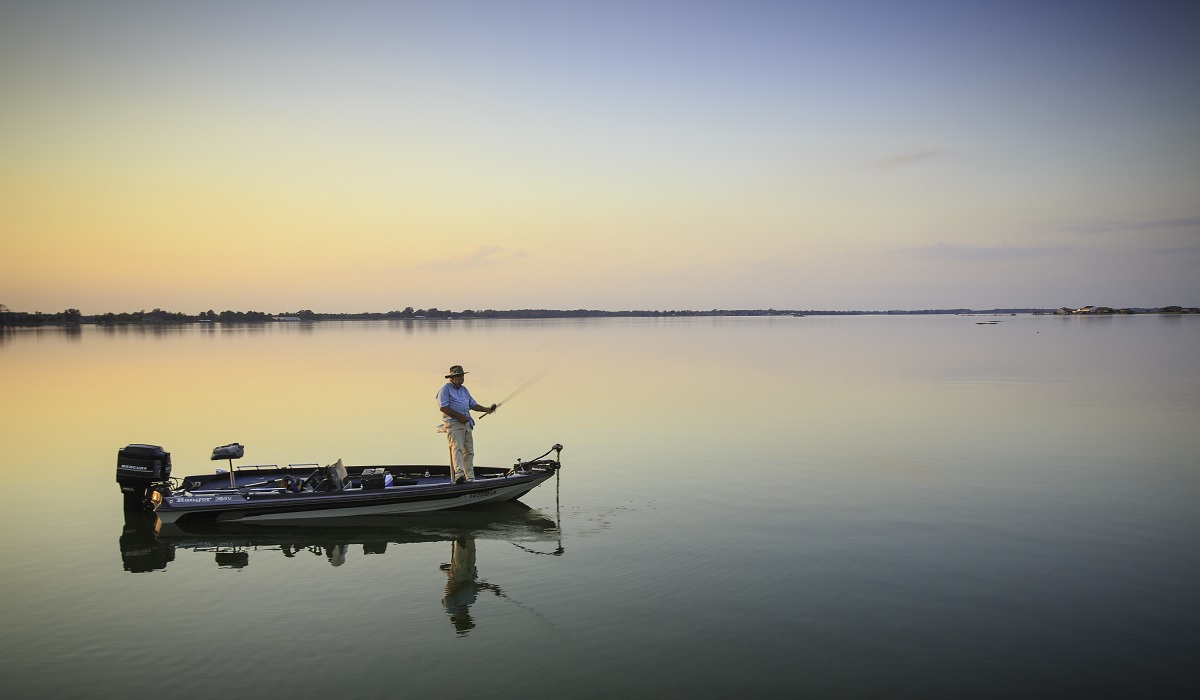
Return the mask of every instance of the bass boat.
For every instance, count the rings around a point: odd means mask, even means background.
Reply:
[[[125,511],[152,511],[162,523],[187,523],[298,524],[312,520],[322,525],[355,524],[357,516],[405,514],[434,511],[516,500],[559,472],[561,443],[534,460],[519,460],[511,467],[474,467],[475,480],[452,483],[449,465],[346,466],[341,460],[326,466],[307,464],[234,466],[233,461],[244,457],[244,446],[235,443],[214,448],[211,460],[228,460],[228,469],[217,469],[214,473],[177,478],[171,476],[171,454],[158,445],[130,444],[118,451],[116,479],[123,493]]]

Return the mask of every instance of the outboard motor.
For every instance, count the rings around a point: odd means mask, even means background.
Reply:
[[[170,454],[160,446],[141,444],[131,444],[118,451],[116,479],[124,496],[124,507],[125,511],[152,510],[150,496],[155,486],[166,482],[170,479],[171,465]]]

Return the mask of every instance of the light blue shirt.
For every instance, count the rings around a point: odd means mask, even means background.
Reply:
[[[475,423],[474,419],[470,412],[471,408],[477,405],[465,386],[456,387],[448,381],[437,394],[439,408],[446,407],[468,416],[469,420],[469,425],[473,427]],[[444,421],[448,425],[457,422],[457,420],[442,413]]]

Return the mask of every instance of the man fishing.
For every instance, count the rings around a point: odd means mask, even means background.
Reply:
[[[464,385],[466,373],[461,365],[453,365],[445,378],[449,380],[440,390],[437,395],[440,410],[443,415],[443,428],[447,435],[451,460],[451,471],[450,478],[453,483],[461,483],[474,480],[473,457],[473,432],[474,420],[470,414],[472,410],[486,414],[492,413],[496,408],[496,403],[489,407],[482,406],[475,401]]]

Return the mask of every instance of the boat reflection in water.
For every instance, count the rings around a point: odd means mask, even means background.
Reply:
[[[309,553],[326,557],[332,566],[342,566],[360,544],[363,555],[386,554],[389,545],[440,542],[451,542],[451,561],[442,567],[454,581],[461,579],[467,571],[474,571],[474,543],[476,539],[507,541],[529,553],[559,556],[563,553],[559,523],[518,502],[503,502],[474,508],[399,516],[356,517],[351,524],[336,526],[263,526],[211,523],[184,525],[162,523],[151,513],[127,512],[119,544],[124,570],[133,573],[165,570],[181,550],[213,554],[218,566],[236,568],[248,566],[251,553],[278,552],[288,559]]]
[[[519,502],[503,502],[467,509],[442,511],[404,516],[355,517],[353,525],[335,526],[271,527],[228,524],[166,525],[151,513],[127,512],[119,546],[124,570],[135,574],[165,570],[181,551],[214,556],[217,567],[240,569],[249,565],[252,552],[257,558],[270,551],[289,559],[309,555],[325,557],[333,567],[344,566],[357,550],[364,555],[384,555],[392,544],[450,542],[450,561],[439,566],[447,577],[442,603],[457,633],[462,636],[475,627],[469,609],[484,590],[502,598],[509,598],[499,586],[479,579],[476,563],[476,539],[506,541],[531,554],[561,556],[564,552],[558,523]]]
[[[439,565],[446,578],[442,603],[457,634],[464,635],[476,626],[469,611],[481,592],[488,592],[520,606],[498,586],[480,579],[476,565],[476,539],[506,541],[530,554],[560,556],[564,553],[559,523],[518,502],[502,502],[469,509],[439,511],[403,516],[354,517],[354,525],[288,527],[206,523],[189,525],[165,524],[150,512],[127,512],[119,546],[124,570],[133,573],[164,571],[181,551],[213,556],[217,567],[239,569],[249,565],[251,553],[260,558],[270,551],[291,559],[308,555],[324,557],[334,567],[344,566],[357,550],[365,556],[386,554],[390,545],[417,543],[450,542],[449,562]]]

